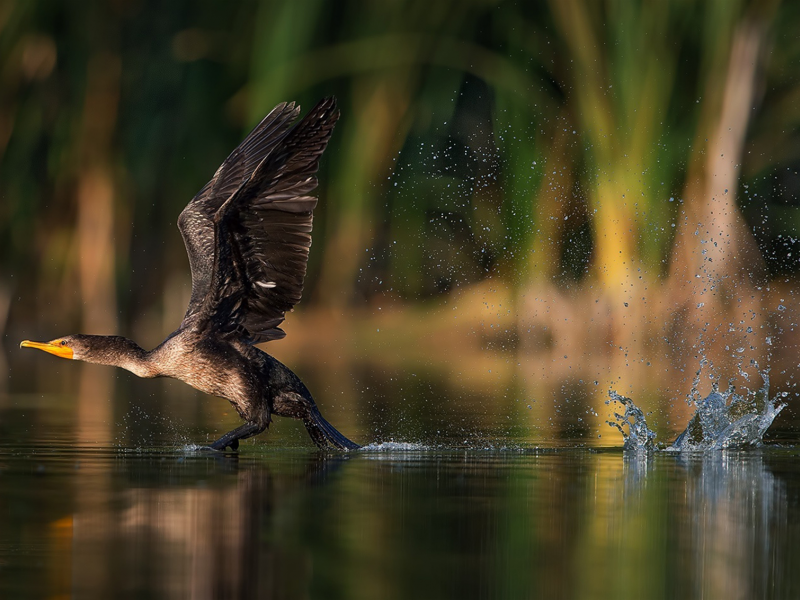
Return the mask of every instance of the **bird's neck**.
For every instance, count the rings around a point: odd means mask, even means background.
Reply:
[[[123,368],[140,377],[150,378],[160,374],[158,367],[151,359],[151,353],[143,349],[131,340],[120,336],[86,336],[91,338],[90,351],[84,356],[75,357],[86,362]]]

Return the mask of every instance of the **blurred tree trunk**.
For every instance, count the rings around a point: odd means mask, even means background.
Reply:
[[[737,205],[737,193],[746,134],[755,101],[761,55],[765,45],[768,21],[775,12],[769,11],[758,15],[746,15],[736,24],[730,37],[728,55],[720,57],[724,62],[711,70],[706,91],[706,117],[701,122],[710,124],[699,131],[689,169],[684,197],[684,208],[674,243],[669,282],[673,301],[667,307],[672,313],[673,339],[680,346],[690,341],[718,371],[735,374],[755,363],[765,366],[768,350],[763,329],[766,316],[762,314],[760,284],[766,276],[766,268],[752,232],[747,226]]]
[[[120,86],[121,62],[118,55],[100,52],[90,58],[88,65],[86,95],[79,144],[80,165],[78,174],[77,197],[77,224],[78,270],[82,303],[82,330],[88,333],[112,334],[117,332],[117,303],[115,277],[117,264],[115,246],[115,202],[114,181],[110,161],[112,153],[112,138],[116,125]],[[112,404],[114,377],[110,369],[84,364],[81,374],[78,411],[78,440],[83,443],[111,443]]]
[[[554,20],[567,53],[562,65],[568,85],[567,101],[586,145],[587,174],[583,180],[593,232],[593,248],[590,269],[592,280],[597,283],[607,310],[610,333],[615,346],[638,347],[645,341],[638,331],[648,320],[647,289],[659,272],[661,247],[651,231],[657,229],[660,205],[667,199],[660,197],[661,173],[657,153],[675,74],[675,54],[668,49],[671,9],[669,3],[612,3],[601,5],[585,0],[553,0],[550,4]]]
[[[344,129],[340,156],[335,158],[339,175],[332,190],[335,195],[328,208],[326,244],[317,292],[319,303],[329,307],[341,308],[352,300],[359,269],[373,236],[377,192],[374,182],[383,180],[382,174],[388,173],[392,157],[396,156],[405,137],[403,123],[407,116],[412,92],[412,74],[406,73],[387,80],[368,77],[354,82],[353,103],[349,117],[350,125]]]
[[[323,17],[325,8],[323,0],[297,0],[285,3],[261,2],[256,13],[256,23],[253,47],[249,105],[252,124],[257,123],[279,102],[298,100],[293,96],[295,89],[291,80],[299,75],[290,69],[298,57],[314,44],[319,24]]]
[[[11,290],[7,288],[0,281],[0,339],[4,339],[8,315],[11,302]],[[3,381],[0,384],[0,399],[3,398],[8,386],[8,363],[4,349],[0,345],[0,379]]]
[[[572,81],[576,83],[571,94],[582,129],[591,142],[596,172],[587,191],[590,204],[595,211],[593,220],[595,252],[593,263],[595,277],[607,288],[619,289],[618,283],[626,280],[626,274],[637,259],[635,239],[638,233],[632,204],[625,200],[626,165],[619,163],[618,140],[623,134],[616,125],[610,98],[605,92],[609,87],[604,70],[608,61],[594,30],[595,23],[590,6],[581,0],[554,0],[551,4],[555,23],[574,62]]]
[[[556,119],[557,126],[553,128],[553,138],[543,166],[544,176],[535,198],[534,208],[536,233],[532,241],[532,251],[525,269],[526,275],[525,279],[538,285],[544,282],[552,283],[561,270],[561,257],[564,240],[565,220],[573,216],[570,211],[574,203],[572,199],[575,169],[574,152],[569,143],[573,129],[566,110],[562,110],[562,115]]]
[[[115,249],[114,186],[109,157],[112,153],[111,140],[115,129],[119,97],[121,66],[119,56],[100,52],[89,60],[86,96],[79,144],[81,164],[79,168],[77,196],[77,240],[79,257],[78,268],[82,301],[82,325],[85,332],[113,334],[117,328],[117,303],[115,287],[116,254]]]
[[[723,79],[715,77],[709,80],[709,97],[714,103],[713,112],[719,115],[697,139],[684,196],[684,216],[678,226],[671,267],[671,284],[684,302],[698,295],[714,291],[708,302],[728,303],[738,285],[750,286],[764,277],[764,265],[752,234],[748,229],[737,206],[736,197],[745,136],[754,99],[760,50],[763,46],[765,30],[762,24],[746,20],[739,25],[733,36],[727,71]],[[715,87],[725,90],[721,97],[712,94]]]

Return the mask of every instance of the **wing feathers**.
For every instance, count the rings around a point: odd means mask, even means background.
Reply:
[[[179,222],[191,263],[193,282],[192,296],[183,326],[202,320],[212,325],[224,334],[241,336],[253,343],[282,338],[285,334],[278,328],[285,315],[301,298],[311,240],[312,214],[318,200],[309,194],[317,187],[316,170],[339,115],[334,98],[322,101],[293,128],[291,123],[300,113],[293,103],[279,105],[267,116],[226,160],[212,179],[182,212]]]

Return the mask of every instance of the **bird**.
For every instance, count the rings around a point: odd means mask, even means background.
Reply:
[[[177,222],[188,254],[192,283],[189,304],[180,326],[155,348],[147,352],[132,340],[117,335],[68,335],[46,342],[22,341],[20,346],[42,350],[58,357],[119,367],[144,378],[167,377],[178,379],[204,393],[227,399],[245,422],[206,447],[216,451],[238,450],[239,442],[267,430],[274,415],[302,420],[314,444],[323,449],[354,450],[360,448],[323,418],[309,390],[292,370],[255,345],[286,337],[280,325],[301,298],[311,242],[312,220],[317,198],[310,194],[316,189],[318,165],[340,114],[335,97],[324,98],[299,121],[301,110],[294,102],[278,104],[225,160],[214,175],[181,212]]]

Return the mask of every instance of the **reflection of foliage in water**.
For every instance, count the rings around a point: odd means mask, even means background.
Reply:
[[[786,550],[793,543],[785,521],[788,500],[785,480],[775,476],[769,464],[778,457],[758,453],[740,453],[727,450],[723,446],[713,445],[722,452],[693,457],[684,453],[678,459],[689,477],[686,493],[687,510],[695,516],[691,527],[679,534],[694,550],[691,560],[705,569],[714,569],[720,575],[714,582],[697,580],[686,597],[782,597],[771,590],[771,580],[782,575],[788,566],[785,561]],[[761,563],[762,569],[755,565]]]
[[[682,549],[669,559],[674,568],[682,574],[669,583],[664,597],[775,598],[794,596],[786,590],[776,591],[774,583],[784,580],[793,569],[791,555],[797,528],[787,517],[797,493],[797,480],[785,476],[796,458],[795,452],[771,449],[744,452],[726,449],[711,453],[645,454],[627,454],[623,462],[625,503],[620,512],[625,515],[625,530],[638,531],[636,517],[647,507],[661,505],[676,481],[682,492],[670,497],[668,513],[671,518],[664,523],[663,544]],[[660,512],[653,512],[648,517],[657,522]],[[683,514],[687,519],[674,518]]]

